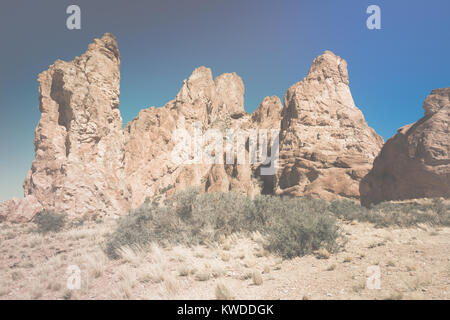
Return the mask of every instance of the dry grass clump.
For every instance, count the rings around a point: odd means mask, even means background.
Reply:
[[[227,262],[230,260],[231,256],[229,253],[222,253],[221,256],[222,261]]]
[[[250,270],[245,270],[241,275],[239,278],[241,280],[248,280],[248,279],[252,278],[252,276],[253,272]]]
[[[218,283],[215,289],[215,295],[217,300],[233,300],[234,298],[234,297],[229,289],[222,283]]]
[[[198,281],[208,281],[211,277],[211,273],[207,271],[203,270],[204,271],[197,272],[195,276],[195,279]]]
[[[330,253],[324,248],[320,248],[316,253],[317,258],[320,259],[329,259],[330,257]]]
[[[145,253],[143,249],[139,246],[134,246],[132,247],[128,246],[124,246],[120,248],[117,251],[121,258],[132,265],[132,266],[137,267],[144,262],[144,257]]]
[[[92,277],[97,278],[98,278],[103,274],[105,267],[107,263],[107,259],[103,252],[96,252],[92,254],[90,254],[86,257],[89,273]]]
[[[144,283],[148,282],[155,283],[160,283],[164,281],[164,278],[166,273],[165,266],[162,264],[158,264],[146,263],[143,265],[141,265],[138,271],[138,279],[139,281]]]
[[[259,286],[263,284],[263,280],[262,276],[260,272],[255,270],[252,274],[252,278],[253,284]]]
[[[388,267],[395,267],[395,263],[391,260],[389,260],[386,265]]]
[[[178,271],[178,275],[182,277],[186,277],[187,276],[190,274],[190,270],[188,266],[184,265],[183,265],[179,267]]]
[[[172,295],[176,294],[179,290],[180,289],[180,285],[178,281],[172,276],[170,275],[166,275],[164,278],[164,287],[168,294]]]
[[[333,265],[328,266],[326,270],[327,271],[332,271],[336,269],[336,264],[331,264]]]

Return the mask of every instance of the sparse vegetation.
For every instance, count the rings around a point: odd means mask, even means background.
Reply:
[[[345,244],[345,240],[337,225],[336,217],[351,222],[357,221],[373,223],[376,227],[396,226],[407,227],[425,223],[436,225],[450,225],[450,209],[438,198],[429,203],[382,203],[371,208],[365,208],[350,200],[337,200],[329,203],[325,201],[306,197],[289,198],[261,195],[252,200],[246,196],[234,192],[220,193],[201,193],[195,188],[189,188],[183,191],[176,192],[173,197],[162,205],[146,202],[139,208],[121,219],[118,227],[106,242],[106,253],[111,258],[119,258],[118,250],[123,246],[144,246],[152,242],[165,246],[171,244],[182,244],[187,245],[208,244],[213,247],[219,241],[223,250],[229,251],[233,245],[228,241],[223,243],[224,237],[239,232],[247,232],[252,238],[256,237],[261,246],[261,250],[255,254],[259,257],[266,254],[265,250],[276,253],[286,258],[291,258],[305,255],[320,249],[332,253],[337,251]]]
[[[292,258],[298,256],[303,256],[321,248],[325,249],[329,252],[335,252],[342,247],[345,242],[336,221],[335,217],[329,212],[325,201],[309,198],[280,198],[269,196],[264,197],[255,198],[256,206],[260,210],[259,218],[265,222],[265,231],[268,242],[265,248],[271,252],[275,252],[286,258]]]
[[[336,269],[336,264],[331,264],[333,265],[328,266],[326,270],[327,271],[332,271]]]
[[[330,253],[328,252],[329,251],[323,248],[320,248],[317,252],[316,254],[317,258],[322,259],[329,259],[330,257]]]
[[[198,189],[190,188],[184,191],[178,192],[162,206],[146,203],[139,208],[120,220],[118,228],[109,238],[105,248],[107,255],[111,258],[120,258],[119,249],[124,246],[145,246],[151,242],[155,242],[163,246],[174,244],[194,245],[211,243],[237,232],[244,232],[257,237],[262,246],[256,254],[258,257],[267,255],[268,251],[277,253],[287,258],[304,255],[323,247],[330,252],[335,252],[340,246],[343,238],[339,231],[334,216],[327,210],[328,205],[325,201],[308,198],[282,198],[271,196],[259,196],[252,200],[246,196],[234,192],[222,193],[200,193]],[[223,250],[227,251],[231,249],[231,242],[224,242],[221,246]]]
[[[395,267],[395,263],[391,260],[389,260],[386,265],[386,266],[391,267]]]
[[[253,284],[258,286],[263,284],[263,280],[262,276],[260,272],[255,270],[252,274],[252,278]]]
[[[218,283],[215,289],[215,295],[217,300],[233,300],[234,298],[229,289],[222,283]]]
[[[42,211],[35,216],[33,220],[37,227],[37,231],[44,234],[50,232],[58,232],[63,229],[66,222],[66,214],[59,214],[49,211]]]
[[[209,280],[211,276],[209,272],[205,271],[201,271],[203,272],[200,272],[195,275],[195,279],[198,281],[205,281]]]
[[[350,222],[354,221],[367,222],[373,223],[377,227],[386,227],[390,226],[409,227],[418,225],[423,223],[435,226],[450,226],[450,206],[445,204],[442,200],[437,198],[429,202],[420,203],[416,202],[401,203],[389,202],[384,202],[369,208],[366,208],[351,200],[334,200],[329,206],[329,210],[339,217]]]
[[[255,223],[255,231],[248,231],[248,226],[230,234],[225,230],[217,234],[212,227],[211,235],[200,244],[190,245],[182,240],[177,244],[169,239],[141,244],[127,244],[117,249],[119,260],[110,260],[103,252],[105,241],[110,239],[120,220],[106,219],[101,225],[89,220],[76,227],[71,227],[69,220],[61,232],[44,234],[36,233],[36,224],[0,224],[1,251],[3,258],[0,268],[5,271],[0,277],[0,299],[176,299],[185,298],[194,299],[227,298],[228,294],[217,284],[224,284],[233,298],[246,299],[257,298],[286,299],[308,297],[312,299],[397,299],[395,292],[404,293],[403,299],[418,298],[437,298],[448,299],[448,292],[442,290],[450,273],[447,251],[450,228],[444,226],[434,227],[423,224],[402,230],[396,227],[376,228],[367,222],[355,224],[336,218],[343,231],[350,234],[345,250],[336,254],[329,252],[329,259],[319,259],[313,258],[321,252],[328,256],[323,246],[313,251],[313,255],[304,258],[286,259],[268,250],[271,219],[279,213],[268,213],[265,222]],[[380,265],[382,273],[382,290],[367,290],[363,287],[370,273],[364,273],[368,265]],[[68,265],[78,265],[82,273],[80,290],[66,290],[67,270]],[[258,215],[257,201],[271,200],[262,198],[251,201],[250,208]],[[440,233],[432,237],[429,230],[436,230]],[[261,285],[255,285],[259,275],[263,281]],[[310,202],[304,208],[312,208]]]

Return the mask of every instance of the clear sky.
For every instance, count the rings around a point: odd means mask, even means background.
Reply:
[[[303,0],[281,1],[249,0],[144,0],[31,1],[1,1],[0,8],[0,137],[0,201],[23,194],[22,183],[34,157],[34,130],[39,120],[37,76],[57,59],[70,60],[84,52],[93,39],[109,31],[117,37],[121,54],[121,99],[120,109],[125,123],[134,118],[140,109],[151,106],[162,106],[176,95],[182,83],[196,67],[203,65],[212,68],[214,76],[227,72],[235,72],[242,77],[246,88],[245,109],[251,113],[267,95],[277,95],[282,98],[287,88],[305,76],[314,58],[325,50],[330,50],[348,61],[350,85],[355,102],[364,114],[367,121],[385,140],[391,137],[399,127],[417,120],[423,115],[422,102],[433,88],[450,87],[450,0]],[[82,30],[67,30],[66,25],[66,9],[72,3],[81,7]],[[366,26],[366,9],[373,3],[381,8],[381,30],[368,30]]]

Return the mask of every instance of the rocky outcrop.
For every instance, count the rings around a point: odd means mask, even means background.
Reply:
[[[103,215],[123,213],[142,204],[147,199],[157,201],[189,186],[197,186],[206,192],[235,190],[253,196],[260,193],[301,196],[311,195],[328,199],[339,197],[359,198],[358,182],[368,171],[383,142],[366,123],[361,113],[354,104],[349,90],[346,62],[328,51],[315,60],[307,77],[290,88],[285,95],[284,109],[279,97],[266,97],[252,115],[244,111],[244,86],[240,77],[234,73],[226,73],[213,78],[211,70],[200,66],[185,80],[175,98],[160,108],[151,107],[143,110],[122,130],[122,120],[119,110],[120,56],[115,38],[107,33],[100,39],[96,39],[83,55],[70,62],[57,61],[46,71],[39,75],[41,118],[37,127],[35,141],[36,157],[24,183],[25,195],[34,197],[43,208],[72,215],[91,214]],[[281,160],[275,164],[278,171],[268,171],[268,160],[277,158],[278,142]],[[264,144],[259,135],[262,130],[267,130]],[[266,153],[261,151],[261,146],[271,142]],[[235,148],[237,140],[243,142],[244,149]],[[251,146],[258,145],[257,153]]]
[[[395,136],[388,140],[375,160],[373,168],[361,182],[360,188],[362,205],[368,205],[390,200],[404,200],[408,199],[441,197],[450,198],[450,88],[434,89],[425,100],[423,107],[425,111],[425,116],[415,123],[400,128]]]
[[[275,194],[296,196],[309,195],[322,198],[328,200],[341,197],[359,199],[359,182],[371,168],[373,160],[381,148],[383,141],[367,124],[360,110],[355,105],[349,87],[349,82],[346,61],[326,50],[324,54],[315,59],[306,78],[292,86],[285,94],[281,125],[280,144],[280,168],[277,175],[275,190]]]
[[[194,141],[196,135],[203,135],[209,129],[216,129],[225,139],[226,131],[239,128],[244,129],[250,126],[251,118],[244,110],[244,86],[241,78],[234,73],[223,74],[213,79],[211,70],[205,67],[198,67],[183,84],[175,99],[160,108],[153,107],[141,111],[137,118],[128,123],[125,129],[126,147],[125,157],[126,169],[126,175],[132,192],[132,207],[138,206],[147,198],[152,198],[160,194],[168,193],[169,197],[174,192],[190,186],[199,186],[204,191],[227,191],[231,190],[242,191],[251,195],[257,192],[251,178],[251,169],[249,165],[245,164],[207,163],[203,161],[192,161],[192,163],[178,163],[172,159],[172,153],[178,142],[175,136],[176,130],[186,130],[187,144],[192,157],[195,152],[195,142],[201,145],[203,141]]]
[[[29,222],[33,219],[35,215],[43,210],[42,206],[32,194],[21,199],[15,198],[0,203],[0,223],[5,221],[15,223],[20,223]]]
[[[88,214],[95,213],[99,215],[121,213],[128,209],[130,194],[125,185],[124,168],[124,136],[122,130],[122,119],[119,111],[120,57],[116,40],[112,35],[106,34],[100,39],[96,39],[83,55],[70,62],[57,61],[46,71],[39,75],[39,107],[41,118],[35,132],[35,159],[24,183],[25,195],[33,195],[42,206],[56,212],[69,212],[73,214]]]

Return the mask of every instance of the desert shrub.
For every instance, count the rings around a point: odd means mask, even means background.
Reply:
[[[185,190],[176,192],[173,198],[167,204],[174,206],[177,214],[179,216],[182,218],[189,219],[192,213],[192,209],[195,202],[201,191],[197,188],[188,188]]]
[[[340,247],[337,243],[341,237],[335,218],[328,210],[327,203],[320,200],[305,198],[281,198],[273,196],[258,196],[253,200],[244,195],[235,192],[219,193],[200,193],[195,188],[175,193],[171,200],[167,201],[165,206],[156,206],[146,202],[139,208],[120,219],[118,227],[107,240],[105,250],[108,256],[112,258],[119,258],[117,251],[122,246],[144,245],[155,242],[161,245],[178,244],[192,245],[217,240],[222,236],[238,232],[248,232],[259,231],[267,236],[266,248],[285,257],[291,257],[307,254],[320,248],[325,248],[331,252]]]
[[[235,192],[230,192],[226,193],[204,193],[198,196],[193,207],[191,219],[185,222],[195,224],[200,228],[206,228],[213,231],[209,238],[212,240],[216,239],[221,235],[229,235],[235,232],[255,230],[258,223],[253,220],[255,213],[255,207],[253,201],[246,196]]]
[[[42,211],[34,217],[33,221],[37,226],[37,232],[44,234],[50,232],[58,232],[62,230],[66,222],[66,214],[58,214],[51,211]]]
[[[337,216],[343,219],[353,221],[351,220],[366,221],[370,220],[370,213],[368,209],[353,201],[345,199],[341,200],[335,200],[331,202],[329,206],[329,210]]]
[[[390,202],[384,202],[369,208],[365,208],[354,202],[349,200],[335,200],[329,205],[329,210],[339,217],[345,220],[354,220],[373,223],[376,227],[385,227],[390,226],[409,227],[424,223],[434,225],[442,225],[446,226],[450,225],[450,208],[440,199],[434,199],[430,202],[423,203],[411,202],[402,203]]]
[[[298,256],[303,256],[321,248],[325,248],[330,252],[335,252],[346,242],[339,229],[336,223],[336,218],[329,212],[325,201],[308,198],[284,198],[282,199],[273,197],[272,204],[261,208],[261,210],[273,210],[272,207],[276,205],[276,209],[269,217],[269,212],[264,212],[267,220],[264,232],[267,237],[267,250],[277,253],[286,258],[292,258]]]
[[[105,245],[105,253],[111,258],[115,259],[119,258],[118,249],[127,245],[132,247],[136,245],[140,246],[144,246],[153,241],[157,236],[161,237],[176,236],[177,232],[174,221],[171,221],[172,216],[169,209],[162,207],[157,207],[147,203],[145,204],[120,219],[117,228],[109,237]]]
[[[194,245],[208,241],[217,240],[220,235],[228,235],[232,233],[245,230],[248,224],[247,213],[253,211],[253,202],[245,196],[235,193],[206,193],[200,194],[198,190],[190,188],[184,191],[177,192],[170,201],[167,201],[166,206],[159,207],[147,202],[137,209],[120,219],[118,227],[106,242],[105,249],[108,256],[112,258],[118,258],[117,250],[123,246],[144,245],[154,242],[164,245],[179,243],[190,245]]]
[[[370,208],[366,208],[353,201],[347,200],[337,200],[330,203],[308,197],[284,198],[266,195],[259,195],[252,200],[246,196],[235,192],[217,193],[201,193],[195,188],[189,188],[183,191],[176,192],[172,198],[161,205],[147,201],[140,207],[120,219],[117,228],[106,241],[105,250],[109,257],[118,258],[117,250],[123,246],[145,245],[154,242],[162,245],[177,244],[194,245],[213,241],[236,232],[250,232],[259,231],[264,237],[263,244],[266,250],[277,253],[288,258],[305,255],[322,248],[334,252],[346,243],[338,227],[336,218],[350,221],[354,220],[371,223],[378,227],[395,226],[406,227],[424,223],[450,226],[450,207],[438,199],[423,204],[415,203],[398,203],[388,202],[379,204]]]

